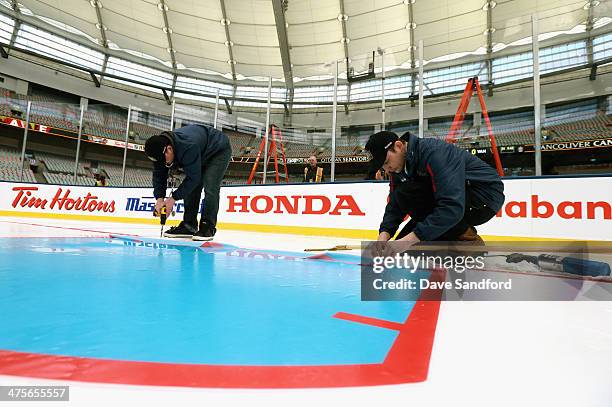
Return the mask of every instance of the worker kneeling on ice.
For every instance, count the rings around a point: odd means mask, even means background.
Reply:
[[[401,246],[406,248],[421,241],[470,241],[483,243],[474,226],[483,224],[492,219],[502,206],[505,198],[503,193],[504,187],[500,177],[495,170],[483,161],[468,152],[441,140],[431,138],[421,139],[406,132],[401,138],[393,132],[384,131],[371,135],[365,147],[372,155],[369,172],[374,173],[381,168],[391,175],[391,192],[379,230],[378,242],[390,241],[407,215],[412,217],[395,239],[404,242]]]

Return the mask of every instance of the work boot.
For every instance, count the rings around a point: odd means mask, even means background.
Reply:
[[[164,232],[164,237],[171,238],[191,238],[196,232],[195,228],[190,225],[186,224],[185,222],[181,221],[178,225],[171,228]]]
[[[210,227],[210,226],[207,222],[203,221],[201,221],[199,226],[199,230],[193,235],[192,239],[195,241],[209,241],[213,239],[216,230],[215,229]]]
[[[476,230],[473,226],[469,226],[462,234],[457,237],[457,240],[460,241],[472,242],[475,245],[480,245],[484,246],[485,244],[484,240],[478,235]]]

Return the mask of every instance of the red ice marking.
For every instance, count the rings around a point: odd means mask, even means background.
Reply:
[[[1,236],[0,234],[0,238],[19,239],[71,239],[94,238],[107,238],[111,236],[98,236],[100,235],[93,236],[89,235],[69,236],[26,236],[22,235],[18,236]]]
[[[334,258],[326,253],[321,253],[323,254],[320,254],[309,256],[304,257],[304,259],[309,260],[321,260],[326,261],[343,264],[357,265],[361,266],[361,265],[358,261],[352,262],[343,260],[339,260]]]
[[[353,314],[342,312],[337,312],[333,317],[344,320],[378,327],[393,330],[400,331],[403,325],[400,323],[374,318]]]
[[[220,243],[214,242],[204,242],[200,247],[220,248],[222,248],[224,245]]]
[[[30,353],[0,350],[0,374],[57,380],[141,385],[223,388],[310,388],[371,386],[420,382],[426,380],[438,317],[441,294],[441,290],[429,290],[418,300],[404,323],[397,326],[399,332],[384,361],[377,364],[332,365],[310,366],[253,366],[184,364],[114,360]],[[444,273],[432,273],[430,279],[443,282]]]
[[[86,229],[70,227],[60,226],[46,225],[42,224],[28,223],[9,221],[0,221],[0,222],[13,224],[33,226],[51,228],[67,230],[72,230],[98,233],[108,235],[110,236],[113,232],[110,232],[95,230]],[[131,234],[126,234],[122,233],[122,235],[131,236],[138,236]]]
[[[323,260],[332,261],[334,260],[332,257],[325,253],[323,253],[319,254],[305,257],[307,259],[312,259]]]

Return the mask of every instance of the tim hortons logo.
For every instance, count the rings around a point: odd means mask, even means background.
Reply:
[[[13,208],[18,208],[57,209],[69,211],[98,212],[115,212],[115,201],[108,202],[100,201],[98,197],[88,192],[86,196],[82,197],[72,197],[70,188],[65,190],[58,188],[54,197],[50,200],[40,197],[35,194],[39,187],[14,187],[11,189],[17,193],[12,203]]]
[[[255,196],[228,196],[228,207],[227,212],[267,214],[265,213],[286,214],[321,215],[325,214],[332,215],[365,216],[365,214],[360,208],[354,198],[350,195],[335,195],[333,198],[322,195],[307,195],[277,196],[257,195]]]
[[[528,218],[543,219],[550,218],[557,215],[563,219],[595,219],[612,220],[612,206],[609,202],[603,201],[565,201],[555,204],[545,200],[540,200],[539,195],[532,195],[530,201],[508,201],[501,210],[497,213],[497,217],[506,216],[510,218]]]

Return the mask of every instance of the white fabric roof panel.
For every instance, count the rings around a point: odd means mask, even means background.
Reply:
[[[373,11],[379,10],[387,8],[392,8],[397,12],[399,7],[408,8],[404,5],[402,0],[344,0],[345,13],[351,16],[358,15],[356,14],[370,13]]]
[[[236,72],[242,75],[248,76],[257,77],[261,79],[265,78],[271,75],[272,77],[279,78],[283,78],[283,72],[282,65],[277,66],[249,65],[237,63],[235,66]]]
[[[340,12],[340,5],[338,0],[303,0],[299,1],[290,1],[289,6],[285,14],[286,20],[290,27],[293,24],[299,24],[332,20],[338,21],[337,18]]]
[[[183,64],[186,68],[201,69],[209,70],[224,75],[231,72],[229,64],[225,61],[218,61],[211,59],[207,59],[205,54],[201,57],[187,54],[183,54],[179,50],[175,55],[177,62]]]
[[[349,45],[350,54],[352,59],[358,58],[360,56],[371,55],[373,50],[394,48],[394,47],[409,49],[410,39],[410,32],[407,30],[398,31],[374,36],[370,36],[360,39],[351,41]]]
[[[252,0],[248,1],[240,0],[225,0],[226,12],[232,24],[267,25],[275,28],[275,18],[274,18],[272,2],[269,0]]]
[[[296,47],[291,50],[291,59],[295,69],[296,66],[303,65],[315,65],[328,63],[332,62],[329,58],[330,55],[335,55],[339,52],[343,54],[342,44],[338,41],[333,43],[316,46],[306,47]]]
[[[96,25],[98,21],[95,11],[88,2],[80,0],[47,0],[43,1],[29,0],[18,1],[33,12],[36,16],[45,17],[67,25],[76,29],[96,39],[100,38],[100,32]]]
[[[117,44],[120,49],[138,52],[147,54],[155,58],[165,61],[171,59],[167,50],[168,46],[167,40],[164,44],[162,41],[163,39],[158,37],[150,38],[157,42],[157,44],[152,44],[144,41],[138,38],[131,38],[113,31],[109,29],[106,33],[107,41]],[[142,31],[137,35],[142,39]]]
[[[213,21],[190,15],[169,12],[168,15],[169,25],[173,32],[172,38],[179,37],[182,35],[187,36],[202,42],[216,42],[222,44],[226,42],[226,37],[224,28],[219,21]]]
[[[290,46],[294,48],[299,47],[313,47],[319,45],[323,45],[336,42],[339,43],[342,37],[342,28],[340,23],[336,20],[332,21],[315,22],[308,24],[290,25],[288,29],[288,34]]]
[[[238,60],[251,61],[256,64],[270,66],[281,66],[280,52],[277,47],[267,47],[269,48],[261,47],[235,46],[233,50],[234,51],[234,55]]]
[[[425,45],[425,60],[449,60],[467,53],[482,52],[487,43],[487,12],[482,8],[488,0],[416,0],[413,6],[415,45],[422,39]],[[289,0],[285,14],[293,74],[296,79],[332,73],[333,60],[341,60],[345,58],[339,0]],[[231,72],[225,27],[222,23],[221,0],[165,0],[175,57],[179,65],[209,73],[217,73],[226,77]],[[409,22],[409,6],[402,0],[344,0],[349,57],[358,64],[379,47],[386,52],[385,66],[409,63],[410,30],[406,28]],[[236,73],[241,77],[273,75],[278,80],[284,76],[272,0],[223,0],[229,24],[228,29],[231,41]],[[159,0],[98,0],[102,5],[100,12],[112,48],[119,48],[130,54],[142,53],[146,59],[157,59],[167,67],[171,58]],[[579,33],[588,15],[587,0],[497,0],[492,12],[493,44],[511,44],[519,40],[528,41],[531,34],[531,14],[538,14],[540,33],[567,32],[579,26],[573,33]],[[21,4],[35,15],[49,21],[72,27],[90,38],[100,39],[96,10],[88,0],[20,0]],[[599,0],[592,13],[603,24],[612,21],[611,0]]]
[[[219,43],[206,41],[202,41],[196,38],[177,35],[173,35],[172,39],[174,48],[182,55],[190,55],[196,57],[202,57],[211,60],[215,60],[226,63],[230,58],[228,48],[223,43]]]
[[[391,8],[373,13],[362,14],[356,17],[351,17],[347,23],[347,37],[351,40],[350,45],[355,41],[367,37],[373,37],[385,35],[391,32],[398,31],[403,32],[397,36],[402,38],[402,34],[410,34],[406,27],[408,20],[408,15],[407,8],[403,7],[399,9]],[[403,38],[409,42],[409,35]]]
[[[213,20],[220,24],[222,14],[219,0],[166,0],[166,4],[169,8],[168,12],[169,14],[174,12],[189,15],[196,17]],[[129,0],[133,2],[138,0]]]
[[[256,47],[278,47],[278,37],[275,26],[248,25],[242,24],[234,24],[232,23],[229,28],[231,40],[235,45],[248,45]]]
[[[522,0],[514,0],[498,4],[493,10],[493,26],[495,30],[492,42],[508,44],[527,37],[531,35],[531,15],[537,12],[539,23],[539,29],[540,33],[569,30],[580,24],[585,22],[588,16],[588,11],[583,8],[586,1],[564,0],[544,1]]]

